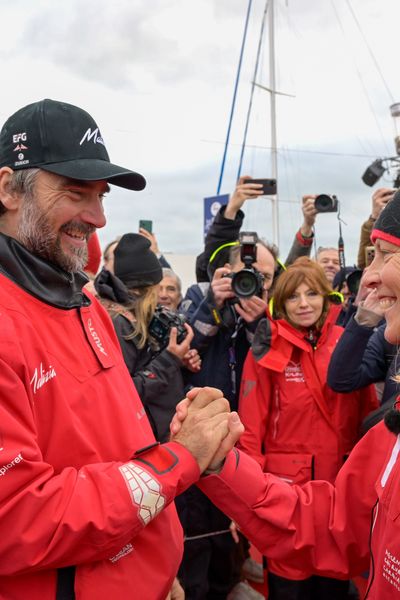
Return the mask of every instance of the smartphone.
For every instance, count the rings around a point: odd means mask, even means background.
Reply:
[[[139,230],[140,228],[144,229],[150,233],[152,233],[152,221],[150,220],[139,220]]]
[[[251,183],[262,184],[263,188],[262,187],[263,195],[275,195],[277,192],[277,181],[278,180],[270,178],[268,179],[264,178],[266,179],[248,179],[244,180],[244,183]]]
[[[365,249],[365,262],[367,267],[371,264],[374,258],[375,254],[375,247],[373,246],[367,246]]]

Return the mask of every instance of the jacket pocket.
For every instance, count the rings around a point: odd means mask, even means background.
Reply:
[[[314,456],[310,454],[284,453],[267,453],[265,456],[264,471],[274,474],[289,484],[302,484],[314,479]]]

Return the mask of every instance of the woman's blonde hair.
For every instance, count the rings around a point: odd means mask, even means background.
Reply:
[[[286,302],[289,298],[302,283],[306,283],[313,291],[322,295],[324,299],[322,314],[316,324],[317,329],[321,328],[325,320],[329,307],[329,296],[332,292],[332,289],[321,266],[307,257],[300,257],[281,274],[279,276],[275,286],[273,300],[274,315],[290,322],[287,315],[285,306]]]
[[[133,332],[126,337],[126,339],[135,339],[135,343],[139,349],[143,348],[148,340],[148,327],[153,316],[158,302],[158,284],[129,290],[134,300],[132,306],[131,310],[134,316],[134,321],[132,322]]]

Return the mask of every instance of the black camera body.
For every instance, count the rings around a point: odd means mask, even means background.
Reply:
[[[177,331],[177,342],[180,343],[184,340],[187,334],[187,331],[184,325],[186,321],[184,316],[163,306],[157,306],[153,317],[149,325],[148,332],[157,342],[162,349],[168,346],[171,327],[176,327]]]
[[[232,280],[232,290],[238,298],[249,298],[252,296],[257,296],[262,297],[263,292],[264,276],[258,270],[253,267],[253,263],[257,261],[257,249],[258,235],[254,232],[241,232],[239,237],[240,249],[240,260],[244,263],[245,267],[238,272],[227,274]]]
[[[329,213],[338,212],[338,200],[335,195],[321,194],[315,198],[315,208],[318,213]]]

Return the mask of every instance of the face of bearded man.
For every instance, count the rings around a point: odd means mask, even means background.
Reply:
[[[34,190],[25,194],[21,207],[16,233],[16,237],[30,252],[56,265],[67,272],[75,272],[83,269],[88,259],[87,241],[96,228],[104,225],[105,221],[102,204],[103,195],[108,189],[106,182],[82,182],[68,179],[44,171],[40,171],[35,182]]]

